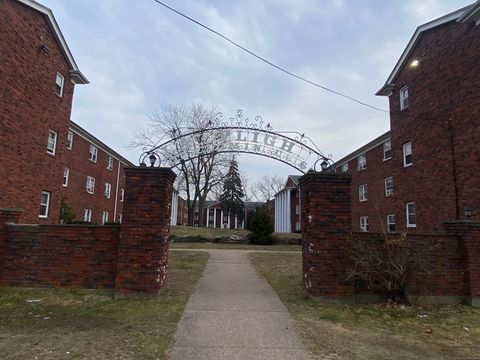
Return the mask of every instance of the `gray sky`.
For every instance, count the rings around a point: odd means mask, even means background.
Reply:
[[[389,129],[388,114],[369,109],[290,77],[268,66],[205,30],[158,5],[152,0],[39,0],[52,9],[79,67],[92,84],[76,86],[72,114],[72,119],[133,162],[138,164],[138,152],[126,149],[135,131],[145,126],[147,117],[162,103],[175,104],[198,102],[217,105],[226,116],[234,115],[236,109],[243,109],[245,115],[252,118],[259,114],[277,130],[296,130],[307,133],[325,154],[332,154],[334,159],[339,159]],[[237,1],[216,0],[164,0],[170,5],[224,34],[249,49],[297,74],[381,108],[388,109],[387,98],[374,96],[375,92],[383,85],[417,26],[473,2],[465,0],[250,0]],[[258,156],[242,155],[237,157],[242,171],[253,181],[265,174],[286,176],[298,172],[279,162]]]

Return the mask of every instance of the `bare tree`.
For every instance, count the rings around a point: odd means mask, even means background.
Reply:
[[[156,152],[161,158],[162,164],[176,168],[178,173],[177,187],[186,194],[188,210],[188,224],[193,226],[196,207],[199,209],[199,224],[205,224],[205,215],[203,209],[210,191],[222,182],[228,170],[229,160],[228,156],[216,152],[212,145],[219,139],[213,139],[211,133],[205,131],[218,114],[218,110],[214,106],[208,109],[203,104],[192,104],[188,106],[180,106],[164,105],[149,118],[149,122],[146,128],[137,133],[131,144],[132,147],[139,147],[150,149],[162,143],[167,143]],[[196,132],[195,136],[181,137],[186,133]]]
[[[269,175],[264,175],[261,179],[250,186],[250,193],[257,201],[262,202],[266,202],[272,199],[277,193],[283,189],[285,185],[285,181],[280,177],[276,175],[271,176]]]

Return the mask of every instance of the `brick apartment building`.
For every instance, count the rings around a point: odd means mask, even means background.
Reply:
[[[62,197],[73,209],[77,219],[98,223],[121,220],[123,192],[123,167],[133,165],[79,126],[70,121],[74,85],[89,83],[80,71],[50,9],[34,1],[28,0],[0,0],[0,111],[0,208],[14,208],[23,210],[20,221],[30,223],[58,223]]]
[[[390,131],[336,162],[334,166],[336,171],[349,171],[352,175],[352,214],[353,230],[379,232],[385,229],[393,232],[434,233],[444,232],[444,221],[480,217],[480,125],[480,25],[480,2],[471,5],[427,23],[418,27],[388,79],[377,95],[389,97],[390,109]]]

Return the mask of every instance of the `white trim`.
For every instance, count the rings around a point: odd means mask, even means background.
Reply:
[[[367,166],[367,163],[366,152],[362,152],[364,153],[359,154],[357,158],[357,171],[361,171],[366,170]],[[364,159],[365,160],[361,162],[360,159]]]
[[[395,214],[387,214],[387,232],[392,233],[396,232],[396,223]],[[394,231],[390,231],[390,225],[394,225],[395,226],[395,230]],[[388,221],[390,220],[390,216],[391,218],[392,216],[394,221],[392,222]]]
[[[91,176],[87,176],[86,189],[87,193],[92,194],[94,194],[95,190],[95,178]],[[89,191],[89,186],[91,182],[92,186],[92,191]]]
[[[471,6],[468,6],[460,9],[436,19],[419,26],[415,31],[413,35],[396,64],[384,85],[375,95],[390,96],[392,92],[392,88],[394,87],[394,82],[399,72],[406,62],[417,43],[421,34],[425,31],[432,29],[436,27],[458,19],[465,13],[469,10]]]
[[[112,187],[110,183],[106,182],[105,183],[104,194],[107,199],[110,199],[111,197],[111,189]]]
[[[391,137],[385,138],[387,139],[382,139],[382,136],[389,133],[390,132],[387,132],[378,138],[371,141],[375,141],[372,145],[364,149],[361,147],[352,152],[348,155],[344,156],[343,158],[338,161],[334,163],[335,169],[337,169],[341,166],[337,164],[342,164],[346,162],[349,162],[357,158],[359,154],[366,153],[365,154],[372,150],[381,145],[386,141],[391,140]],[[358,152],[361,150],[363,151],[360,153]],[[374,140],[379,140],[377,141]]]
[[[31,8],[40,12],[47,18],[48,22],[52,29],[55,37],[70,66],[70,75],[74,84],[88,84],[89,82],[87,78],[82,74],[77,65],[62,33],[58,25],[51,9],[35,1],[31,0],[16,0],[19,2]]]
[[[400,110],[404,110],[408,108],[409,106],[409,90],[408,85],[404,85],[399,91],[399,98],[400,106]],[[406,93],[406,97],[405,95]]]
[[[108,211],[103,211],[102,214],[102,225],[103,225],[109,221],[109,215]]]
[[[364,202],[368,200],[368,189],[367,184],[360,184],[359,187],[359,202]]]
[[[394,192],[393,187],[393,176],[388,176],[384,178],[384,185],[385,195],[386,197],[390,197],[393,196]],[[387,189],[387,179],[391,179],[392,189]]]
[[[49,209],[51,193],[47,191],[42,191],[41,193],[40,206],[45,206],[46,213],[44,214],[46,215],[39,214],[39,218],[48,218],[49,213]],[[42,198],[45,193],[47,196],[47,200],[46,204],[43,204],[42,202]]]
[[[57,71],[57,73],[55,79],[55,85],[58,86],[56,85],[60,86],[60,93],[58,93],[56,87],[55,90],[55,94],[60,97],[63,97],[64,87],[65,83],[65,79],[64,75]],[[59,85],[57,82],[57,81],[60,77],[61,82]]]
[[[84,210],[84,214],[83,221],[87,222],[91,222],[92,218],[92,213],[93,213],[92,209],[88,208],[85,208]]]
[[[99,162],[98,161],[98,147],[90,143],[89,154],[89,160],[95,163]],[[93,152],[91,151],[94,150]],[[93,155],[95,156],[92,156]]]
[[[112,156],[110,155],[108,155],[107,160],[107,165],[106,169],[110,171],[114,170],[113,169],[113,162],[114,160]]]
[[[391,141],[390,139],[386,141],[383,144],[383,161],[386,161],[391,159],[392,157],[392,148]],[[389,150],[390,152],[390,157],[386,158],[385,155],[386,151],[385,150],[385,144],[386,144],[389,143],[390,145],[390,149],[387,150],[387,151]]]
[[[120,162],[119,160],[118,165],[117,174],[115,192],[114,211],[114,219],[116,219],[118,202],[118,193],[119,187],[120,169]],[[122,197],[122,202],[123,200],[123,195]]]
[[[406,223],[407,228],[416,228],[416,207],[415,202],[408,202],[405,204],[406,218]],[[408,206],[413,204],[415,208],[414,217],[415,215],[415,223],[410,225],[409,218]]]
[[[363,232],[369,232],[369,225],[368,216],[360,216],[360,230]]]
[[[68,187],[69,180],[70,168],[68,167],[64,167],[64,171],[63,182],[63,187]],[[66,177],[65,175],[66,172]],[[66,178],[66,182],[65,180]]]
[[[113,154],[109,152],[104,149],[104,146],[100,145],[97,141],[92,141],[92,139],[90,138],[88,138],[71,127],[69,127],[69,130],[73,132],[75,134],[79,136],[83,139],[92,144],[103,151],[105,153],[110,156],[112,156],[115,160],[120,161],[123,165],[127,167],[131,166],[131,164],[125,162]]]
[[[54,156],[55,156],[56,152],[56,148],[58,136],[57,132],[50,129],[48,135],[47,140],[47,154]],[[54,136],[54,141],[53,148],[51,152],[49,151],[50,149],[48,146],[49,146],[50,134],[53,134]]]
[[[73,144],[74,133],[69,129],[67,135],[67,148],[68,150],[72,150]],[[71,134],[71,139],[69,139],[69,138]],[[69,147],[69,143],[70,141],[70,145]]]
[[[403,156],[403,165],[404,167],[408,167],[413,165],[413,154],[412,143],[411,141],[407,141],[409,142],[405,142],[402,146]],[[410,163],[406,163],[406,156],[407,156],[410,155],[412,156],[412,160]],[[406,150],[405,146],[408,144],[410,144],[410,153],[408,154],[406,154]]]

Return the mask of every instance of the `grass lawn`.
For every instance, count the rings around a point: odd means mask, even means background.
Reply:
[[[480,359],[480,310],[461,305],[450,306],[390,307],[383,305],[354,305],[322,304],[309,297],[303,290],[302,284],[301,255],[286,253],[251,253],[250,257],[258,272],[266,278],[287,307],[294,320],[297,329],[307,346],[321,359],[456,359],[469,360]]]
[[[167,353],[172,346],[177,325],[187,301],[195,286],[207,262],[208,254],[200,252],[184,252],[174,251],[169,255],[169,272],[166,285],[159,297],[152,299],[112,298],[111,294],[102,290],[0,288],[0,359],[165,359]]]

